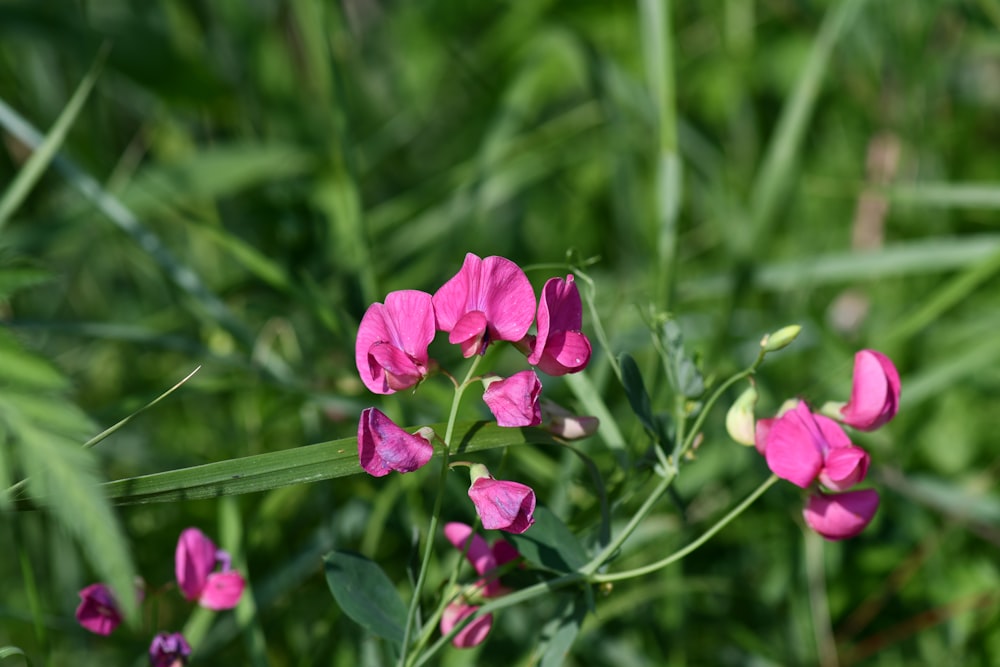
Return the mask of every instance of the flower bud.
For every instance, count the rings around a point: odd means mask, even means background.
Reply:
[[[473,464],[470,468],[471,485],[468,492],[485,529],[499,529],[518,534],[524,532],[534,523],[533,514],[536,502],[535,495],[531,488],[517,482],[494,479],[483,464]]]
[[[803,328],[799,325],[789,325],[769,334],[767,334],[762,338],[760,345],[764,352],[773,352],[782,349],[792,343],[797,337]]]
[[[758,397],[758,393],[753,383],[740,395],[727,412],[725,424],[727,432],[732,439],[738,443],[749,446],[755,444],[755,423],[754,410]]]

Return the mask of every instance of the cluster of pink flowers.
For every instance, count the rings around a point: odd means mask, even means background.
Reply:
[[[826,539],[839,540],[856,536],[870,523],[879,506],[879,495],[875,489],[850,490],[865,479],[871,459],[865,450],[853,444],[841,424],[863,431],[875,430],[892,419],[898,410],[900,395],[899,374],[890,359],[877,351],[862,350],[856,353],[851,398],[846,404],[836,406],[830,411],[837,419],[814,413],[804,401],[799,401],[774,419],[761,419],[756,425],[755,444],[774,474],[804,489],[811,489],[803,514],[806,523]]]
[[[246,582],[241,574],[231,569],[231,559],[228,553],[220,549],[197,528],[188,528],[181,532],[175,552],[175,573],[178,587],[185,598],[211,610],[224,610],[234,608],[241,598]],[[109,587],[103,583],[94,583],[79,591],[81,600],[75,615],[81,626],[94,633],[108,636],[122,623],[122,615]],[[180,667],[186,663],[192,648],[181,634],[161,632],[154,637],[149,650],[150,662],[153,667]]]
[[[582,331],[582,301],[572,275],[546,281],[538,303],[528,278],[514,262],[499,256],[482,258],[469,253],[460,271],[432,295],[418,290],[402,290],[389,293],[383,303],[372,303],[362,318],[356,340],[356,367],[365,386],[376,394],[390,394],[416,386],[439,367],[428,355],[428,347],[438,331],[447,333],[449,343],[458,345],[464,358],[485,354],[490,345],[505,340],[522,352],[530,365],[547,374],[556,376],[581,371],[589,362],[592,346]],[[563,437],[582,437],[597,429],[594,418],[574,418],[559,409],[544,409],[540,400],[542,385],[535,370],[523,370],[503,379],[495,375],[482,378],[486,388],[482,398],[501,427],[545,426]],[[374,476],[412,472],[427,464],[434,453],[434,432],[426,427],[410,434],[373,406],[361,412],[358,430],[359,459],[363,470]],[[494,479],[484,467],[474,464],[469,494],[485,528],[521,533],[532,525],[535,499],[532,489],[520,483]],[[534,323],[535,334],[528,333]]]

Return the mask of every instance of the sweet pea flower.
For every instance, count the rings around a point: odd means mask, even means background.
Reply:
[[[841,540],[856,536],[869,524],[877,510],[879,503],[879,494],[874,489],[865,489],[834,494],[817,493],[811,494],[803,511],[803,516],[807,524],[824,538],[830,540]]]
[[[558,278],[549,279],[543,287],[541,298],[538,305],[536,326],[537,330],[528,359],[529,363],[536,366],[548,375],[557,376],[580,371],[588,364],[592,352],[589,340],[582,332],[582,305],[580,295],[571,273],[565,280]]]
[[[599,429],[599,418],[592,416],[576,415],[551,400],[543,399],[540,402],[542,420],[541,427],[563,440],[576,440],[591,436]]]
[[[542,419],[539,401],[542,386],[534,371],[526,370],[517,373],[505,379],[501,379],[495,376],[487,380],[488,385],[482,397],[496,419],[499,426],[508,427],[534,426],[540,424]]]
[[[841,417],[843,422],[859,430],[866,431],[875,430],[892,419],[898,411],[901,387],[898,372],[890,359],[883,354],[873,350],[865,349],[856,353],[850,401],[841,408]]]
[[[519,554],[513,546],[504,540],[499,540],[490,547],[483,538],[473,532],[472,527],[458,522],[450,522],[444,526],[444,534],[455,547],[463,552],[475,570],[482,578],[476,584],[477,595],[483,598],[497,597],[508,592],[499,582],[494,573],[497,568],[518,558]],[[457,648],[471,648],[481,643],[491,630],[493,619],[492,614],[485,614],[471,622],[459,631],[451,641]],[[446,606],[440,621],[440,631],[446,635],[467,617],[476,612],[478,605],[470,604],[464,596],[460,597]]]
[[[178,585],[185,598],[190,601],[196,601],[203,607],[216,611],[230,609],[237,605],[245,586],[245,581],[241,574],[230,569],[231,557],[227,552],[216,548],[215,544],[197,528],[187,528],[181,533],[175,552],[175,572]],[[217,564],[221,565],[221,572],[214,571]]]
[[[493,479],[484,465],[474,464],[470,467],[472,482],[468,494],[474,505],[485,529],[498,529],[517,534],[523,533],[534,523],[533,514],[536,503],[535,494],[530,487],[517,482]]]
[[[418,469],[427,463],[433,455],[433,447],[431,443],[433,432],[429,427],[420,428],[415,434],[409,434],[379,410],[373,407],[362,410],[358,428],[358,450],[360,463],[363,469],[371,475],[377,477],[386,476],[392,469],[405,474]]]
[[[154,637],[149,649],[150,663],[152,667],[182,667],[186,665],[192,649],[182,634],[161,632]]]
[[[108,636],[120,625],[123,619],[120,611],[109,587],[103,583],[94,583],[79,591],[81,601],[76,610],[75,617],[82,627],[96,634]]]
[[[385,299],[385,303],[375,303],[370,306],[361,320],[356,341],[356,366],[363,382],[370,391],[379,394],[389,394],[417,385],[428,373],[429,360],[427,349],[435,334],[434,308],[429,294],[416,290],[402,290],[389,293]]]
[[[432,299],[437,329],[449,333],[449,343],[460,345],[464,358],[484,354],[489,344],[495,340],[520,341],[526,334],[534,319],[536,302],[532,287],[524,273],[514,262],[500,256],[491,256],[483,259],[469,252],[461,269],[434,294]]]
[[[849,488],[864,478],[868,470],[869,456],[865,451],[853,445],[843,429],[833,420],[823,416],[813,414],[805,402],[799,401],[795,407],[773,420],[759,420],[757,428],[759,433],[763,430],[764,453],[768,466],[774,474],[803,488],[807,487],[817,479],[830,490],[840,491]]]

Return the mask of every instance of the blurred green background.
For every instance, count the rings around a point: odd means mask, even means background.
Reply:
[[[355,376],[352,338],[365,307],[396,288],[434,290],[460,268],[465,252],[505,255],[523,265],[536,288],[573,258],[586,261],[611,349],[597,349],[588,377],[611,409],[634,458],[649,445],[607,363],[608,354],[634,353],[660,411],[672,404],[644,322],[650,311],[671,313],[715,382],[752,360],[761,334],[795,322],[805,327],[797,343],[767,361],[759,377],[762,416],[796,394],[816,402],[847,399],[853,351],[873,347],[895,359],[903,380],[903,409],[890,426],[856,439],[870,450],[883,507],[866,533],[846,543],[820,544],[802,531],[798,490],[782,483],[699,552],[656,576],[615,585],[589,617],[566,665],[993,665],[1000,661],[997,475],[1000,232],[1000,3],[995,0],[711,0],[707,2],[381,0],[209,2],[5,2],[0,3],[1,186],[8,195],[32,152],[30,125],[46,136],[105,47],[110,50],[53,163],[0,227],[0,317],[9,336],[0,365],[13,369],[17,352],[47,358],[69,383],[45,385],[51,401],[40,422],[83,408],[70,430],[82,441],[141,407],[200,365],[194,380],[95,448],[101,478],[117,479],[352,436],[360,409],[375,404],[410,425],[442,420],[449,387],[437,379],[412,397],[373,398]],[[256,616],[221,615],[200,646],[202,664],[379,665],[381,650],[338,611],[324,580],[319,556],[335,545],[376,557],[404,593],[414,531],[425,526],[435,472],[374,480],[361,475],[232,498],[116,509],[136,565],[150,589],[141,627],[98,638],[75,625],[76,591],[96,579],[93,562],[51,513],[4,511],[0,525],[0,645],[17,645],[38,665],[140,664],[153,633],[183,626],[189,607],[170,589],[176,536],[189,524],[239,542],[257,602]],[[679,485],[687,521],[667,501],[629,544],[615,568],[647,563],[687,543],[766,477],[760,456],[727,440],[719,408]],[[587,475],[551,451],[512,450],[503,464],[587,539],[594,499]],[[449,652],[440,664],[526,665],[550,606],[544,601],[504,611],[483,649]],[[646,477],[617,469],[600,435],[585,443],[628,509]],[[546,383],[546,394],[578,409],[580,396],[559,378]],[[461,480],[454,479],[452,519],[471,520]],[[8,455],[0,480],[5,487],[25,474]],[[0,444],[10,454],[15,434],[7,423]],[[0,389],[19,388],[11,371]],[[469,400],[467,418],[485,414]]]

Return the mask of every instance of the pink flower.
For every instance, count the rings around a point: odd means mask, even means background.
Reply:
[[[898,411],[900,395],[900,380],[897,370],[890,359],[877,351],[865,349],[856,353],[850,401],[840,410],[844,423],[863,431],[870,431],[878,428],[892,419]]]
[[[849,488],[866,477],[869,460],[868,454],[852,444],[845,432],[835,421],[820,415],[814,415],[805,403],[800,401],[795,407],[769,422],[760,419],[758,430],[764,433],[765,447],[764,454],[769,467],[774,474],[803,488],[807,487],[817,479],[826,487],[839,491]]]
[[[588,364],[591,354],[590,340],[582,333],[582,307],[580,295],[571,273],[566,279],[552,278],[545,283],[537,312],[537,332],[527,361],[549,375],[557,376],[580,371]]]
[[[433,455],[433,447],[430,441],[433,433],[429,428],[420,429],[416,434],[409,434],[397,425],[387,416],[373,406],[362,411],[358,428],[358,450],[360,463],[363,469],[371,475],[377,477],[386,476],[392,469],[405,474],[418,469],[427,463]]]
[[[879,503],[879,496],[876,490],[865,489],[850,492],[834,494],[815,493],[810,495],[806,506],[802,512],[807,525],[828,540],[841,540],[856,536],[869,524],[877,510]]]
[[[150,663],[152,667],[181,667],[186,664],[191,652],[191,647],[185,639],[182,634],[161,632],[154,637],[149,649]]]
[[[504,540],[498,540],[491,548],[483,538],[473,532],[472,528],[462,523],[452,522],[445,525],[444,532],[448,540],[458,549],[463,551],[475,570],[482,578],[476,584],[477,594],[483,598],[497,597],[508,592],[499,582],[493,572],[499,567],[520,557],[514,546]],[[471,648],[484,641],[492,626],[493,618],[491,614],[486,614],[474,620],[458,632],[452,640],[453,645],[459,648]],[[446,606],[440,622],[440,631],[446,635],[464,619],[477,611],[478,605],[470,604],[465,597],[460,597]]]
[[[86,587],[79,592],[81,601],[76,610],[75,616],[80,625],[91,632],[106,636],[111,634],[122,622],[122,616],[115,600],[108,586],[103,583],[95,583]]]
[[[534,371],[526,370],[517,373],[505,379],[494,379],[485,390],[483,398],[500,427],[509,427],[535,426],[541,423],[541,411],[539,402],[542,386]]]
[[[175,572],[178,585],[185,598],[190,601],[196,601],[203,607],[213,610],[221,610],[230,609],[236,606],[242,594],[245,584],[243,577],[238,572],[230,570],[230,557],[227,552],[217,549],[214,543],[197,528],[186,528],[180,535],[175,554]],[[221,564],[221,572],[214,571],[217,564]]]
[[[492,256],[482,259],[469,252],[459,272],[442,286],[433,296],[433,306],[438,329],[449,333],[449,342],[460,345],[465,358],[478,354],[484,354],[489,343],[495,340],[518,341],[524,337],[534,320],[536,302],[532,287],[524,273],[516,264],[502,257]]]
[[[427,375],[429,362],[427,349],[435,334],[434,312],[430,294],[415,290],[403,290],[389,293],[385,299],[385,304],[375,303],[370,306],[361,320],[356,341],[356,366],[363,382],[370,391],[380,394],[390,394],[416,385]]]
[[[498,529],[517,534],[523,533],[534,523],[533,514],[536,502],[535,494],[531,488],[521,483],[494,479],[483,466],[477,464],[472,466],[472,473],[474,480],[468,492],[485,529]]]

